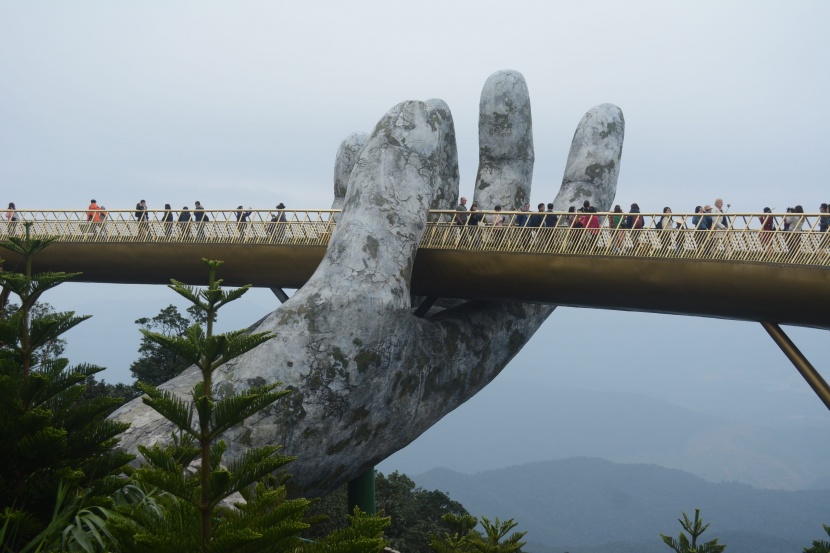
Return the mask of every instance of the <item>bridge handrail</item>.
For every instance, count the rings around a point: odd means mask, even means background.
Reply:
[[[420,248],[526,253],[740,261],[830,267],[830,233],[819,231],[823,218],[830,215],[819,213],[798,214],[741,212],[703,215],[722,218],[723,229],[703,230],[691,222],[699,213],[593,213],[492,211],[460,212],[453,210],[430,211]],[[15,210],[16,221],[0,219],[0,240],[8,235],[23,236],[25,223],[30,223],[30,233],[35,237],[55,236],[59,242],[80,243],[172,243],[259,244],[305,246],[326,246],[335,227],[340,210],[246,210],[248,221],[237,220],[239,210],[204,210],[209,221],[195,221],[196,210],[189,210],[190,220],[179,222],[182,210],[147,210],[147,220],[136,220],[135,210],[105,210],[106,217],[98,221],[88,210]],[[782,226],[785,217],[792,217],[796,231],[763,231],[761,222],[771,216],[777,230]],[[618,218],[631,215],[642,218],[643,228],[629,229],[616,225]],[[591,228],[575,228],[568,217],[597,217]],[[554,217],[558,218],[556,227],[539,226]],[[470,216],[482,215],[482,223],[472,226]],[[174,219],[166,223],[168,214]]]

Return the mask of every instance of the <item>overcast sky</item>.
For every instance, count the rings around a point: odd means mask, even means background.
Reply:
[[[541,2],[168,2],[48,2],[3,0],[0,13],[0,202],[14,201],[19,209],[84,209],[92,196],[109,208],[130,208],[143,197],[151,208],[191,206],[198,198],[207,208],[270,207],[282,201],[292,208],[327,208],[330,204],[334,155],[341,140],[352,131],[369,132],[384,112],[402,100],[442,98],[454,112],[463,194],[472,195],[476,169],[478,101],[483,82],[497,69],[516,69],[525,75],[531,96],[536,160],[532,203],[553,200],[576,124],[590,107],[607,101],[623,108],[626,132],[616,204],[638,203],[644,211],[658,211],[667,204],[679,213],[722,196],[734,212],[802,205],[811,212],[830,199],[826,169],[830,147],[828,95],[830,88],[830,2]],[[635,391],[686,406],[782,423],[814,424],[828,430],[830,416],[758,324],[560,308],[500,378],[592,389]],[[176,297],[162,287],[80,285],[65,285],[45,298],[57,307],[94,315],[69,335],[71,359],[108,365],[107,380],[127,380],[140,338],[133,320],[156,313]],[[278,301],[260,289],[231,309],[223,321],[227,328],[253,323]],[[787,329],[819,370],[830,360],[830,342],[825,331]],[[609,357],[640,360],[622,370]]]

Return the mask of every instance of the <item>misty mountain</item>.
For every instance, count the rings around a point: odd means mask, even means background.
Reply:
[[[499,383],[497,391],[487,388],[448,416],[413,443],[377,467],[384,472],[399,471],[416,475],[439,465],[468,473],[545,460],[579,456],[596,457],[624,463],[649,463],[692,472],[709,481],[736,481],[762,488],[793,490],[827,488],[830,483],[830,440],[826,439],[828,428],[807,425],[772,428],[732,421],[637,394],[597,392],[507,381]]]
[[[420,487],[446,492],[473,514],[490,518],[513,518],[520,523],[519,529],[528,531],[529,550],[535,553],[555,552],[586,553],[667,551],[658,534],[677,536],[682,529],[677,520],[683,510],[693,518],[695,508],[700,508],[703,520],[712,524],[703,536],[707,539],[719,538],[731,553],[769,551],[800,551],[815,539],[826,537],[821,524],[830,522],[830,491],[794,491],[762,490],[740,483],[712,483],[687,472],[651,465],[613,463],[599,459],[583,457],[529,464],[465,475],[442,467],[412,478]]]

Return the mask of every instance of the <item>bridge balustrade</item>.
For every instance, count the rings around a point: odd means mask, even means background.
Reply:
[[[788,214],[735,213],[722,215],[725,230],[700,230],[693,222],[695,214],[673,213],[670,220],[661,213],[641,213],[643,228],[629,229],[614,225],[615,213],[597,213],[599,228],[578,228],[572,223],[583,214],[477,211],[482,218],[479,224],[469,225],[471,212],[431,211],[420,246],[425,249],[539,254],[741,261],[827,267],[830,263],[830,233],[819,232],[821,213],[802,214],[794,231],[763,231],[762,220],[772,216],[777,229]],[[17,223],[4,220],[0,223],[0,238],[24,235],[26,222],[32,237],[56,237],[59,242],[80,243],[196,243],[314,246],[326,246],[336,225],[339,210],[252,210],[248,221],[239,221],[237,210],[205,210],[208,220],[179,222],[180,210],[171,211],[174,222],[164,222],[167,211],[147,211],[147,221],[136,220],[133,210],[108,210],[100,222],[89,221],[87,211],[47,210],[17,210]],[[554,215],[557,219],[556,226],[543,226]],[[543,214],[542,226],[530,226],[527,222],[538,223]]]

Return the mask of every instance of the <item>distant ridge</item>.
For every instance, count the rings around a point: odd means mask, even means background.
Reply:
[[[653,463],[694,473],[710,481],[738,481],[762,488],[793,490],[829,488],[830,482],[830,441],[820,439],[827,429],[811,427],[768,428],[735,422],[638,394],[613,392],[599,392],[509,381],[500,383],[498,393],[487,388],[447,417],[412,444],[378,467],[382,472],[398,471],[417,475],[439,464],[461,472],[475,472],[541,460],[585,456],[626,463]]]
[[[706,537],[720,537],[730,552],[799,551],[824,535],[822,523],[830,523],[830,491],[789,491],[763,490],[736,483],[711,483],[684,471],[643,464],[619,464],[596,458],[581,457],[527,464],[472,474],[464,474],[443,468],[436,468],[413,478],[418,485],[428,490],[439,489],[459,501],[473,514],[519,521],[528,541],[539,546],[531,548],[534,553],[557,552],[566,549],[571,553],[625,553],[624,541],[641,552],[666,549],[658,538],[659,533],[677,535],[681,529],[677,521],[683,511],[690,513],[701,507],[705,521],[712,522]],[[603,549],[604,545],[615,542],[616,549]]]

